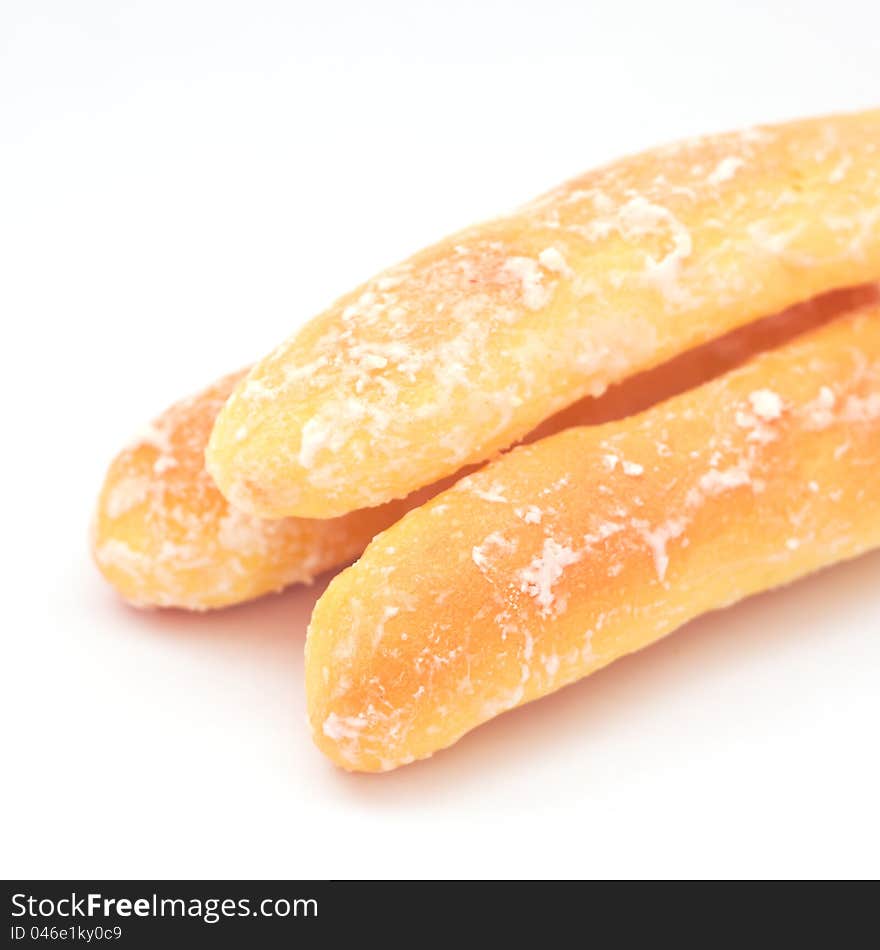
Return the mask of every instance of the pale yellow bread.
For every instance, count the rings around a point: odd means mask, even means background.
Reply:
[[[223,494],[240,509],[264,516],[330,517],[400,497],[510,446],[559,409],[755,319],[837,287],[880,278],[880,109],[707,137],[631,157],[573,180],[515,213],[456,234],[377,276],[317,316],[254,368],[220,413],[208,447],[208,466]]]
[[[671,632],[691,618],[880,546],[880,307],[872,305],[749,361],[738,369],[631,418],[597,427],[577,427],[512,451],[410,513],[371,543],[357,563],[336,577],[316,606],[305,645],[308,714],[316,743],[331,759],[348,770],[386,770],[430,755],[494,716],[560,688]]]
[[[694,349],[686,351],[668,361],[611,386],[601,397],[583,399],[550,417],[529,433],[524,442],[532,442],[571,427],[586,425],[597,425],[631,416],[673,396],[694,388],[735,367],[762,351],[777,347],[850,311],[880,303],[880,285],[869,284],[832,291],[741,327]]]
[[[231,374],[203,391],[172,406],[115,458],[107,473],[93,522],[92,553],[103,575],[128,601],[137,606],[167,606],[201,610],[239,603],[297,582],[309,582],[319,573],[355,558],[373,536],[422,499],[418,497],[330,520],[287,519],[270,522],[233,509],[215,487],[204,466],[204,449],[216,414],[243,373]]]
[[[232,374],[168,409],[112,462],[98,500],[93,541],[94,556],[105,577],[129,601],[137,605],[206,609],[226,606],[255,598],[296,582],[308,582],[318,573],[342,565],[359,555],[373,536],[450,482],[440,483],[400,501],[326,520],[297,519],[265,520],[234,510],[216,488],[204,467],[204,451],[215,417],[234,386],[245,374]],[[877,287],[860,287],[831,294],[754,324],[613,389],[600,400],[585,399],[542,425],[530,439],[571,425],[600,422],[642,409],[652,402],[712,377],[757,350],[855,305],[877,298]]]

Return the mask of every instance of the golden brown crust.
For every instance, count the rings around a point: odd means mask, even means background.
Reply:
[[[880,307],[873,306],[839,320],[632,418],[593,428],[575,428],[514,450],[411,513],[371,543],[359,562],[334,579],[315,609],[305,649],[308,711],[316,743],[344,768],[371,771],[396,767],[450,745],[472,728],[503,711],[546,694],[652,642],[696,616],[880,545]]]
[[[207,455],[211,471],[223,493],[242,509],[268,517],[291,515],[328,517],[404,495],[510,445],[562,407],[750,321],[836,287],[878,279],[880,264],[880,110],[704,138],[635,156],[574,180],[510,216],[467,230],[416,255],[343,298],[259,364],[237,389],[217,420]]]

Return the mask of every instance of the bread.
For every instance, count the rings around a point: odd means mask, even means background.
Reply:
[[[204,451],[214,420],[229,393],[245,375],[243,370],[170,407],[113,460],[101,491],[94,521],[93,556],[105,577],[131,604],[204,610],[240,603],[297,582],[309,582],[318,574],[356,558],[374,535],[446,485],[449,480],[378,508],[357,511],[335,519],[261,519],[234,509],[219,492],[204,467]],[[612,389],[604,398],[584,400],[543,424],[530,439],[576,424],[596,423],[637,411],[664,397],[705,380],[740,361],[751,352],[877,296],[877,287],[863,287],[834,293],[748,327]]]
[[[355,558],[375,533],[392,523],[421,498],[360,511],[330,521],[301,519],[262,520],[232,508],[215,487],[204,466],[204,449],[216,414],[243,373],[230,374],[198,394],[173,405],[114,459],[99,496],[93,527],[92,547],[94,559],[106,579],[131,603],[137,606],[166,606],[200,610],[226,606],[248,600],[297,582],[308,582],[321,572]]]
[[[692,618],[880,546],[880,307],[873,305],[854,312],[634,417],[600,426],[569,429],[507,454],[410,513],[372,541],[359,561],[334,579],[315,608],[306,643],[306,683],[309,720],[317,746],[343,768],[366,771],[386,770],[430,755],[500,713],[554,691],[666,635]]]
[[[513,214],[463,231],[391,268],[335,303],[254,368],[219,414],[208,448],[208,467],[222,493],[240,510],[266,517],[333,517],[398,498],[510,446],[556,411],[746,323],[825,291],[880,278],[880,109],[714,136],[644,153],[575,179]]]

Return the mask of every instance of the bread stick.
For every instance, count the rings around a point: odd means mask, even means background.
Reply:
[[[637,155],[575,179],[513,214],[458,233],[377,276],[316,317],[253,369],[219,414],[208,448],[208,466],[223,494],[240,509],[266,517],[331,517],[399,497],[509,446],[561,408],[746,323],[834,288],[880,278],[880,109],[717,135]]]
[[[315,741],[332,760],[347,769],[369,771],[390,769],[430,755],[503,711],[541,697],[665,636],[689,619],[880,546],[880,310],[873,305],[747,362],[742,367],[634,417],[596,427],[577,427],[514,450],[424,504],[374,540],[357,563],[336,577],[315,608],[305,647],[308,713]]]
[[[394,523],[405,512],[448,485],[448,481],[375,509],[367,509],[334,519],[260,519],[234,510],[218,491],[204,467],[204,451],[214,419],[233,388],[245,375],[244,371],[230,375],[168,409],[113,461],[105,479],[94,520],[93,555],[105,578],[133,605],[209,609],[240,603],[298,582],[310,582],[317,574],[344,564],[358,556],[374,535]],[[765,347],[858,304],[878,298],[877,287],[869,286],[836,292],[750,326],[613,389],[600,400],[586,399],[542,424],[529,440],[577,424],[594,424],[632,413],[723,371],[758,348]]]
[[[202,610],[240,603],[297,582],[309,582],[320,573],[355,558],[374,535],[397,519],[410,507],[423,499],[419,496],[329,520],[287,519],[270,522],[233,509],[216,488],[204,466],[204,451],[216,414],[244,372],[231,374],[201,392],[170,407],[113,460],[102,487],[93,524],[92,555],[105,578],[134,606],[163,606]]]

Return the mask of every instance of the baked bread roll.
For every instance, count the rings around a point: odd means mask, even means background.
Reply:
[[[386,505],[327,520],[301,519],[264,520],[235,510],[218,491],[204,466],[204,451],[212,425],[227,396],[246,373],[229,374],[215,384],[169,408],[112,462],[99,497],[92,540],[93,556],[106,579],[132,604],[204,610],[240,603],[297,582],[309,582],[318,574],[356,558],[375,534],[393,524],[405,512],[448,485],[451,479]],[[578,424],[597,423],[635,412],[680,390],[702,382],[745,358],[749,354],[854,306],[877,298],[877,287],[862,287],[831,294],[750,326],[613,389],[603,399],[586,399],[544,423],[532,438]]]
[[[702,138],[638,155],[573,180],[515,213],[461,232],[391,268],[335,303],[254,368],[218,416],[208,449],[208,467],[222,493],[240,510],[266,517],[331,517],[398,498],[508,447],[561,408],[744,324],[825,291],[877,279],[880,267],[880,109]]]
[[[204,451],[214,419],[234,386],[245,375],[232,373],[201,392],[172,406],[115,458],[105,478],[93,522],[92,555],[105,578],[133,605],[175,607],[202,610],[240,603],[297,582],[309,582],[321,572],[354,559],[375,534],[394,522],[410,507],[422,500],[420,496],[330,520],[286,519],[269,522],[234,509],[218,491],[204,466]]]
[[[663,637],[692,618],[880,546],[880,306],[850,314],[634,417],[600,426],[575,428],[516,449],[427,502],[373,540],[359,561],[334,579],[315,608],[305,647],[308,714],[315,741],[332,760],[348,770],[387,770],[430,755],[499,713],[545,695]]]

